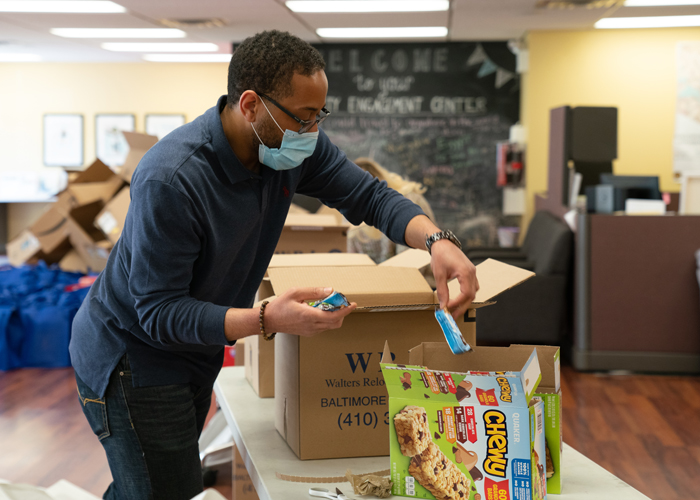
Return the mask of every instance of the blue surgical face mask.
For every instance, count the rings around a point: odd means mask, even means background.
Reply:
[[[312,155],[315,149],[318,137],[318,131],[301,134],[288,129],[283,131],[279,124],[275,121],[264,102],[261,100],[273,121],[283,133],[283,139],[280,148],[276,149],[272,149],[265,146],[252,123],[251,124],[255,133],[261,144],[259,146],[259,162],[277,171],[288,170],[298,167],[305,159]]]

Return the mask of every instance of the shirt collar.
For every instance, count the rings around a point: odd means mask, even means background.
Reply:
[[[220,114],[223,110],[226,104],[227,96],[224,95],[219,98],[215,107],[211,108],[206,112],[207,120],[207,124],[210,132],[215,153],[228,179],[233,183],[242,182],[257,177],[254,173],[244,167],[233,151],[224,133],[223,126],[221,122]]]

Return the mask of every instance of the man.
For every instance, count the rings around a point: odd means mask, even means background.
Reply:
[[[448,234],[443,234],[415,205],[347,160],[317,126],[328,114],[324,107],[328,84],[321,55],[307,43],[287,33],[268,31],[243,41],[232,56],[229,71],[228,94],[203,115],[164,138],[144,156],[131,182],[131,204],[121,237],[75,319],[70,349],[83,411],[106,452],[114,480],[103,497],[111,499],[189,499],[203,490],[197,443],[209,408],[213,382],[222,364],[224,346],[250,335],[270,336],[274,332],[308,336],[339,327],[356,304],[334,313],[309,307],[305,302],[327,296],[331,288],[292,289],[261,308],[252,308],[254,294],[274,253],[294,192],[316,197],[341,211],[351,222],[375,225],[396,242],[422,249],[431,235],[432,263],[441,302],[458,315],[463,314],[478,288],[475,269]],[[447,280],[457,277],[461,284],[461,294],[448,301]]]

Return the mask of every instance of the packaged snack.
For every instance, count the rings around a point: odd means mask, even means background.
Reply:
[[[321,300],[310,303],[311,306],[314,307],[319,308],[325,311],[334,311],[340,309],[344,307],[348,307],[350,304],[346,297],[342,293],[335,291],[327,297]]]
[[[453,354],[460,354],[465,353],[471,350],[471,346],[466,341],[448,309],[446,307],[443,309],[436,309],[435,314],[437,320],[444,334],[448,344]]]

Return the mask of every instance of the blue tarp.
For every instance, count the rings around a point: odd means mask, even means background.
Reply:
[[[89,286],[81,288],[77,286],[84,275],[62,271],[56,266],[49,267],[42,263],[32,266],[27,265],[17,268],[9,266],[0,267],[0,371],[23,367],[60,367],[71,366],[68,351],[72,320],[89,290]]]

